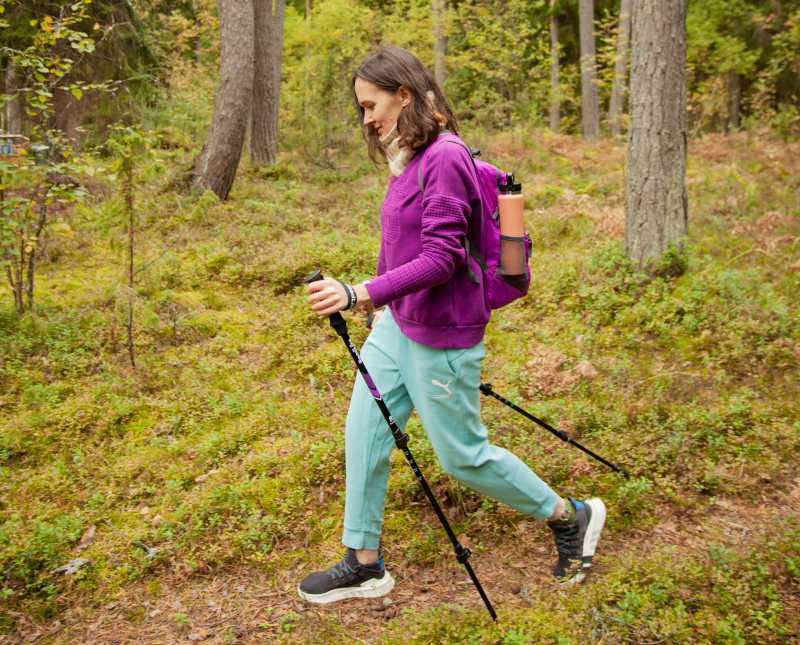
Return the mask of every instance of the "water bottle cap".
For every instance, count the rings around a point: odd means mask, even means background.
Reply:
[[[522,191],[522,187],[520,183],[516,183],[516,181],[513,173],[507,173],[506,180],[506,184],[499,184],[498,188],[501,194],[520,194]]]

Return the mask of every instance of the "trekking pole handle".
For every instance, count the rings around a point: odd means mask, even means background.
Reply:
[[[343,337],[348,334],[346,322],[340,312],[337,312],[328,316],[330,324],[339,336]],[[305,278],[303,281],[304,284],[308,284],[319,281],[323,281],[324,277],[321,270],[316,270]]]

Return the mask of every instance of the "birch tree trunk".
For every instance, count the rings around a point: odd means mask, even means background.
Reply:
[[[594,32],[594,0],[579,0],[580,45],[581,55],[582,122],[582,132],[584,139],[594,143],[600,136],[599,103],[598,95],[596,46]]]
[[[654,266],[672,246],[678,251],[682,250],[688,227],[688,198],[685,180],[687,144],[687,119],[686,26],[687,0],[636,0],[633,12],[629,143],[626,182],[626,218],[625,243],[628,254],[641,268]]]
[[[192,172],[192,189],[200,191],[210,189],[222,200],[226,199],[232,186],[241,156],[253,94],[254,49],[253,10],[252,0],[218,0],[218,6],[221,49],[220,56],[220,83],[216,93],[211,127],[202,150],[195,162]]]
[[[630,41],[630,34],[632,14],[632,0],[622,0],[620,12],[616,53],[615,69],[608,113],[608,119],[611,136],[616,138],[622,135],[622,116],[624,111],[625,93],[625,87],[627,79],[628,65],[628,56]]]
[[[10,134],[21,134],[22,124],[22,120],[21,99],[18,97],[6,103],[6,131]],[[5,95],[12,95],[17,92],[18,88],[15,65],[13,59],[9,59],[5,71]]]
[[[251,157],[253,161],[263,164],[274,164],[278,158],[279,113],[282,55],[285,8],[285,0],[263,0],[253,0],[255,40],[254,44],[255,66],[253,85],[253,95],[251,131],[250,135]]]
[[[446,67],[447,37],[445,34],[445,16],[447,8],[446,0],[432,0],[432,10],[434,26],[434,75],[438,85],[443,89],[446,78]]]
[[[560,85],[559,46],[559,26],[558,19],[554,11],[557,0],[550,0],[550,53],[551,57],[550,74],[551,83],[550,110],[550,128],[552,132],[558,134],[560,131]]]

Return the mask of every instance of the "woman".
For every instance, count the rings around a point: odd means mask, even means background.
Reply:
[[[378,319],[360,353],[397,424],[403,428],[415,408],[445,472],[458,481],[539,520],[547,520],[555,535],[559,556],[553,575],[562,582],[579,581],[590,564],[605,518],[605,507],[599,498],[581,502],[560,497],[513,454],[490,444],[480,417],[479,390],[484,331],[491,314],[484,289],[485,279],[476,284],[463,268],[466,261],[479,276],[482,270],[464,250],[462,238],[480,244],[479,221],[481,204],[474,166],[468,152],[460,146],[437,146],[427,155],[421,170],[424,198],[417,180],[424,152],[445,128],[457,134],[457,123],[448,102],[432,76],[408,50],[389,46],[360,65],[353,78],[354,99],[371,159],[387,161],[393,176],[381,210],[381,245],[376,278],[351,286],[330,278],[307,285],[311,309],[322,317],[351,308],[356,304],[389,305]],[[357,377],[346,422],[346,495],[343,540],[348,554],[330,569],[309,574],[299,585],[299,595],[310,602],[325,603],[352,597],[379,597],[390,592],[395,582],[384,566],[379,541],[394,440],[365,383]]]

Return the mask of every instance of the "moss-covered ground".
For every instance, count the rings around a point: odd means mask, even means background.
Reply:
[[[513,451],[562,494],[603,497],[610,513],[591,574],[582,585],[560,591],[548,576],[556,555],[547,527],[455,483],[442,473],[418,420],[410,421],[411,447],[457,531],[475,550],[472,562],[501,618],[493,626],[405,463],[396,452],[385,521],[386,561],[398,582],[390,602],[353,600],[334,606],[307,606],[294,595],[299,578],[340,558],[344,483],[343,426],[354,373],[349,358],[328,325],[311,314],[297,283],[315,267],[341,279],[364,280],[374,272],[379,238],[379,208],[388,180],[355,157],[347,176],[315,168],[290,155],[269,171],[244,163],[229,201],[183,193],[173,179],[184,152],[162,150],[141,159],[136,170],[137,268],[135,292],[125,286],[127,232],[118,182],[96,179],[91,203],[68,214],[75,236],[53,238],[38,269],[35,310],[19,317],[5,291],[0,312],[0,595],[0,632],[8,643],[258,643],[604,643],[800,643],[800,193],[800,148],[762,132],[694,141],[689,160],[690,238],[684,266],[673,260],[647,276],[636,272],[623,254],[624,148],[607,142],[590,147],[568,137],[535,136],[523,153],[507,139],[491,139],[489,159],[518,173],[525,185],[533,280],[529,297],[495,313],[486,338],[485,378],[501,393],[634,474],[629,482],[491,400],[482,401],[492,441]],[[366,311],[347,314],[355,342],[364,342]],[[135,305],[132,369],[125,328],[127,302]],[[79,557],[86,560],[73,575],[54,571]]]

